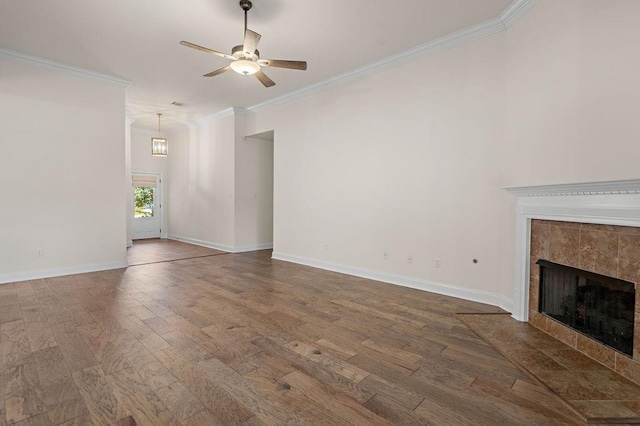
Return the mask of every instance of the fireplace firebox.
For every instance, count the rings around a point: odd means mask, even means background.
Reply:
[[[635,297],[635,285],[630,282],[540,259],[536,262],[540,267],[539,312],[564,324],[585,335],[629,356],[633,356]]]

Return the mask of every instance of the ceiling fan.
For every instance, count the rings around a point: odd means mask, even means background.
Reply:
[[[247,13],[252,7],[252,2],[248,0],[240,0],[239,5],[244,11],[244,44],[233,47],[231,54],[227,54],[185,41],[180,42],[181,45],[216,55],[232,61],[230,65],[211,72],[204,75],[206,77],[212,77],[231,70],[244,75],[255,75],[258,80],[266,87],[271,87],[276,84],[261,70],[261,67],[272,67],[305,70],[307,69],[307,63],[303,61],[260,59],[260,54],[257,48],[261,35],[247,28]]]

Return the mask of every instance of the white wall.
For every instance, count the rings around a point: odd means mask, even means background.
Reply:
[[[640,2],[629,0],[598,1],[594,0],[541,1],[508,31],[305,98],[259,110],[248,121],[248,133],[275,129],[275,179],[274,256],[487,301],[508,307],[512,297],[515,200],[500,188],[514,185],[637,178],[639,120],[634,117],[639,92],[640,59],[634,53],[640,34]],[[435,268],[435,258],[441,258],[442,268]],[[389,251],[389,260],[383,260],[383,251]],[[557,158],[544,164],[548,154]],[[407,255],[413,255],[413,263],[407,263]]]
[[[273,241],[273,133],[258,138],[248,137],[240,137],[236,140],[235,159],[235,250],[247,250],[259,248],[271,248]]]
[[[504,88],[504,33],[471,44],[293,102],[259,111],[253,118],[250,131],[275,130],[275,184],[274,253],[279,257],[296,256],[304,261],[323,262],[437,283],[442,283],[498,293],[500,284],[494,279],[500,266],[500,224],[493,221],[504,193],[498,188],[499,172],[494,165],[503,136]],[[435,268],[435,258],[441,259],[441,268]],[[383,251],[389,252],[389,260],[383,260]],[[413,263],[407,263],[408,256],[413,256]]]
[[[158,137],[158,132],[131,127],[131,166],[133,172],[162,173],[167,179],[169,164],[168,157],[155,157],[151,155],[151,137]],[[167,137],[170,151],[173,147],[172,141],[168,136],[163,133],[163,137]]]
[[[169,136],[170,152],[168,159],[170,177],[167,194],[169,238],[186,241],[233,252],[270,248],[273,242],[273,133],[270,140],[246,138],[246,116],[241,112],[231,108],[221,116],[204,119],[182,131],[175,132]]]
[[[637,178],[640,153],[640,122],[638,118],[640,55],[636,54],[640,40],[640,2],[633,0],[565,0],[558,2],[549,0],[541,2],[520,22],[508,32],[507,107],[504,153],[504,182],[513,185],[543,184]]]
[[[168,136],[169,142],[168,171],[171,177],[170,182],[166,190],[169,222],[169,237],[203,244],[231,251],[234,246],[234,169],[235,117],[231,115],[215,120],[204,120],[183,131],[174,133]]]
[[[2,152],[0,159],[0,283],[38,277],[126,266],[125,169],[124,89],[98,82],[52,71],[0,60],[0,128]],[[43,257],[36,257],[38,248],[43,250]]]

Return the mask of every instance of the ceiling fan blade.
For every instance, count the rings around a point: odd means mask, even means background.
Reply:
[[[231,67],[229,66],[225,67],[224,67],[211,72],[204,75],[204,77],[212,77],[221,74],[230,70],[231,70]]]
[[[275,85],[275,82],[274,82],[265,74],[260,70],[254,74],[259,81],[266,87],[271,87]]]
[[[265,59],[263,60],[257,60],[258,64],[262,66],[284,68],[300,70],[307,70],[307,62],[305,61],[274,60]]]
[[[261,35],[251,30],[247,29],[245,33],[244,45],[243,46],[243,51],[248,55],[254,54],[257,48],[259,42],[261,38]]]
[[[237,59],[230,55],[220,52],[201,46],[186,41],[182,41],[181,40],[180,45],[202,51],[207,53],[211,53],[224,58],[231,60]]]

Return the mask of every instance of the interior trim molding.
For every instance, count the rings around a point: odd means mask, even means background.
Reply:
[[[640,193],[640,179],[633,179],[629,180],[623,180],[599,182],[575,183],[551,185],[528,186],[510,187],[502,188],[519,197],[561,196],[576,195],[592,195],[615,194],[636,194]]]
[[[23,63],[34,66],[63,72],[69,74],[99,81],[126,88],[132,85],[132,81],[123,78],[86,69],[39,57],[16,51],[4,48],[0,48],[0,59],[5,59]]]
[[[82,265],[60,268],[39,270],[26,272],[20,272],[4,274],[0,274],[0,284],[4,284],[16,282],[63,276],[81,274],[102,271],[127,268],[128,264],[127,260],[104,263]]]
[[[250,112],[248,109],[240,107],[232,107],[234,115],[246,115],[250,113]]]
[[[271,106],[278,105],[297,99],[315,94],[361,78],[394,68],[409,62],[435,54],[503,31],[507,28],[500,18],[494,18],[426,43],[354,69],[347,72],[273,99],[248,107],[249,111],[255,112]]]
[[[273,99],[248,107],[247,110],[254,112],[272,106],[281,104],[327,90],[334,87],[377,73],[397,67],[408,62],[427,57],[494,34],[505,31],[521,18],[536,4],[539,0],[514,0],[512,4],[497,17],[463,29],[390,56],[328,79]]]
[[[184,242],[204,247],[211,248],[231,253],[241,253],[261,250],[272,249],[274,244],[272,242],[253,245],[237,246],[237,247],[216,243],[206,241],[192,238],[168,234],[166,238],[177,241]]]
[[[184,242],[200,246],[205,247],[211,248],[231,253],[234,250],[232,246],[220,244],[192,238],[175,235],[169,234],[167,236],[168,239],[177,241]]]
[[[506,29],[510,28],[514,24],[528,12],[540,0],[516,0],[502,12],[499,17],[504,24]]]
[[[224,109],[221,111],[215,112],[212,114],[206,115],[197,119],[194,123],[202,123],[206,121],[212,120],[216,120],[220,118],[228,117],[237,113],[242,108],[230,107]]]
[[[370,270],[362,268],[317,260],[274,251],[272,255],[273,259],[304,265],[331,271],[378,281],[401,286],[458,298],[497,306],[507,311],[512,312],[513,304],[513,300],[498,294],[441,283],[400,275]]]
[[[256,251],[262,250],[273,249],[273,243],[271,242],[269,243],[265,243],[254,245],[238,246],[233,249],[233,253],[240,253]]]

